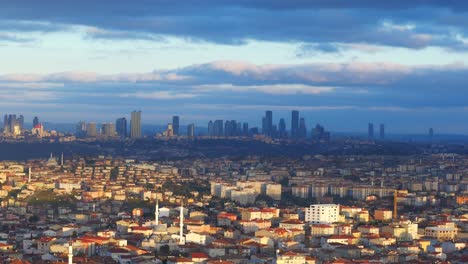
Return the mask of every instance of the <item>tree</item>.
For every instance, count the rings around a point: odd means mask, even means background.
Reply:
[[[169,245],[163,245],[162,247],[161,245],[159,252],[160,250],[160,254],[167,255],[170,253],[170,249]]]
[[[34,215],[30,216],[28,220],[30,223],[34,223],[39,221],[39,217],[37,215]]]

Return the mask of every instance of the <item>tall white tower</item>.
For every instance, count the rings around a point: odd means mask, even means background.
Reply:
[[[155,225],[158,225],[159,223],[159,200],[157,199],[155,207]]]
[[[28,183],[32,182],[31,181],[32,170],[31,167],[29,167],[28,172]]]
[[[183,202],[181,203],[180,214],[180,225],[179,242],[180,245],[184,245],[185,243],[185,239],[183,233],[184,223],[184,211]]]
[[[61,166],[65,165],[64,164],[64,155],[62,151],[61,156]]]
[[[69,242],[68,253],[68,264],[73,264],[73,252],[72,241]]]

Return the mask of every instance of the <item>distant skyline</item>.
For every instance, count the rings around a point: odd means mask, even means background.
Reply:
[[[468,32],[465,25],[468,21],[468,4],[461,1],[369,1],[365,0],[349,1],[332,0],[322,1],[226,0],[184,1],[134,1],[86,0],[65,2],[56,0],[20,0],[1,2],[0,10],[0,114],[15,113],[24,115],[29,124],[37,114],[44,122],[73,123],[80,120],[108,122],[124,116],[130,121],[130,112],[136,109],[142,110],[142,124],[162,124],[171,123],[172,115],[179,115],[181,125],[192,123],[205,127],[210,119],[233,119],[261,127],[261,119],[267,109],[273,111],[273,123],[277,124],[284,117],[289,131],[291,122],[291,110],[297,109],[307,122],[308,131],[318,122],[331,131],[366,132],[368,123],[384,124],[387,133],[424,133],[432,126],[437,133],[468,134]]]

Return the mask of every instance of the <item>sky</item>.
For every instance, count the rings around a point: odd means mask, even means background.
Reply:
[[[129,118],[131,110],[141,110],[143,124],[167,124],[173,115],[181,115],[181,124],[193,123],[204,127],[210,119],[237,120],[259,126],[265,110],[272,110],[275,124],[284,117],[289,127],[292,110],[299,110],[309,129],[318,122],[331,131],[362,132],[367,131],[367,123],[385,124],[387,133],[426,133],[430,126],[438,133],[468,134],[468,65],[468,2],[451,0],[441,1],[310,0],[156,0],[122,1],[118,0],[17,0],[0,2],[0,113],[23,114],[29,123],[36,114],[44,122],[74,123],[83,120],[97,122],[112,122],[122,116]]]

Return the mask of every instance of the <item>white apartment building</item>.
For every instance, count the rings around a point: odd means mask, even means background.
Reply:
[[[339,205],[335,204],[314,204],[316,205],[312,205],[308,208],[306,208],[305,216],[305,220],[308,222],[315,224],[328,224],[336,222],[340,221],[339,220]]]

